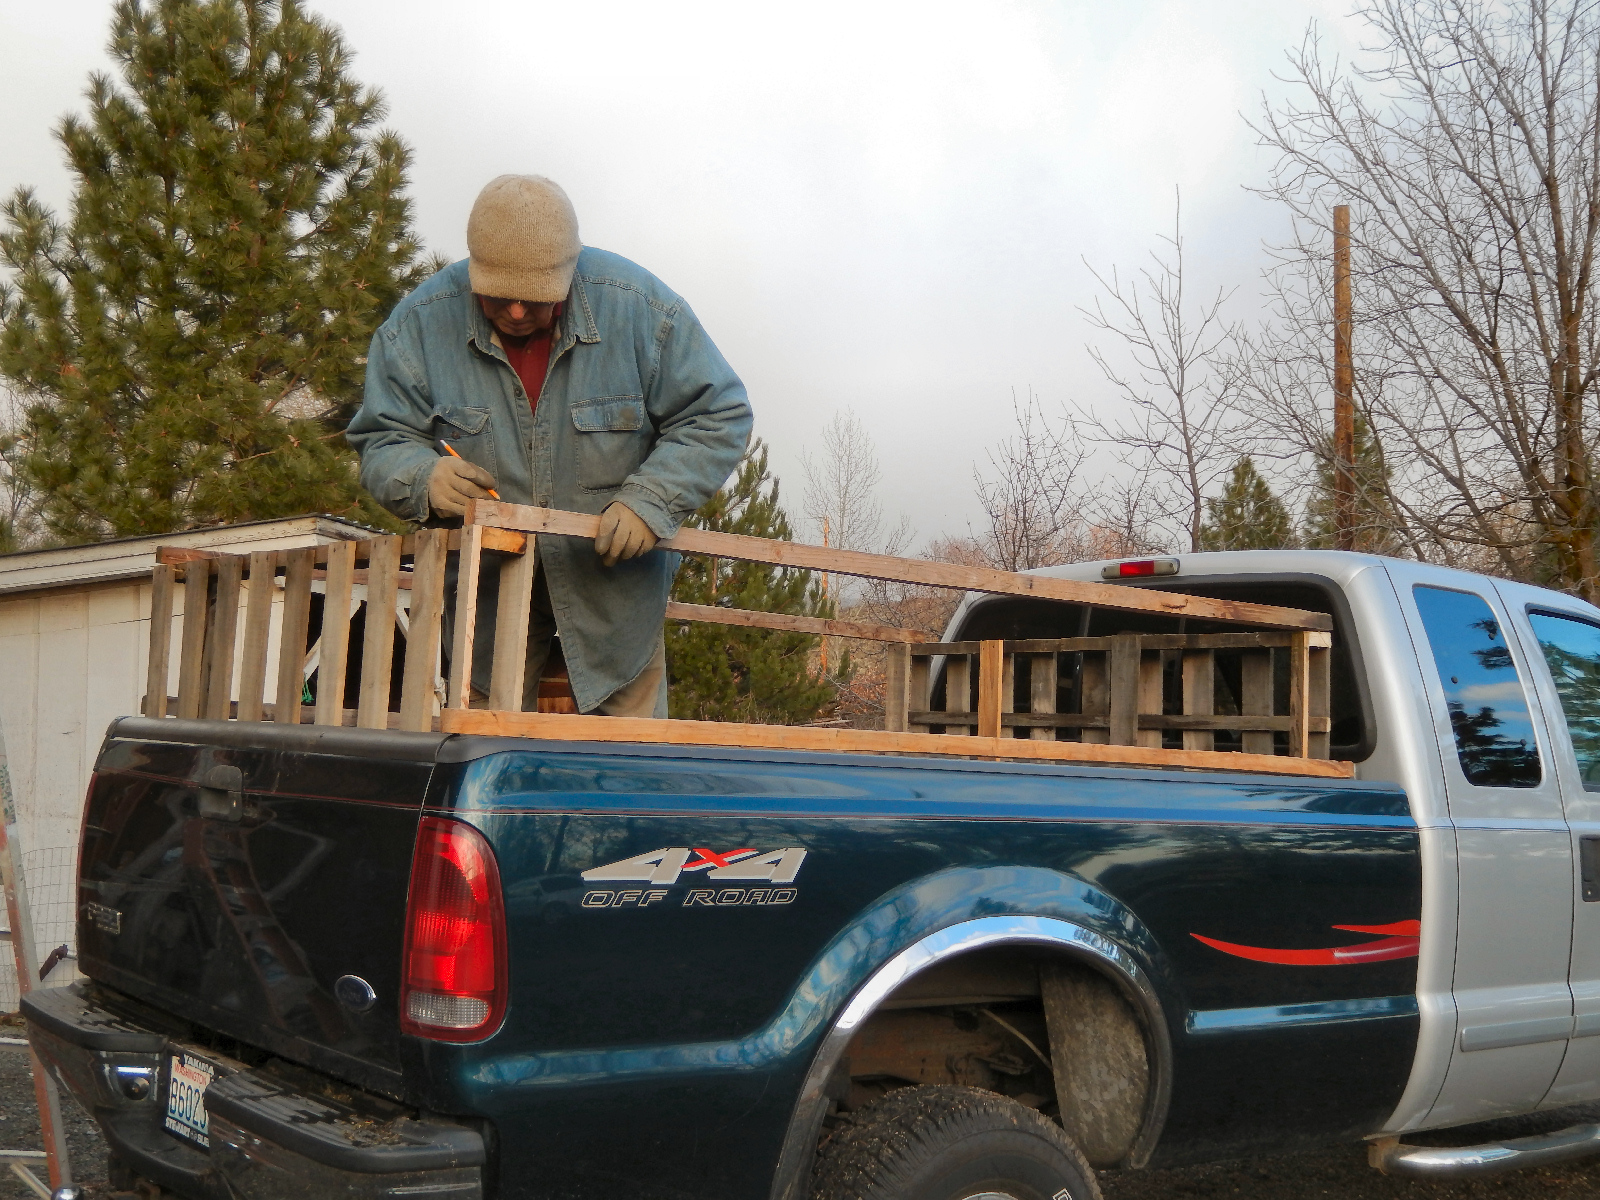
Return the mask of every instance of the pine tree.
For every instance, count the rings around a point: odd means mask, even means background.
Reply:
[[[1389,471],[1382,445],[1358,410],[1354,422],[1355,537],[1353,546],[1358,552],[1391,555],[1399,553],[1404,545],[1398,533],[1400,523],[1388,499]],[[1335,473],[1332,440],[1330,435],[1325,442],[1326,453],[1318,456],[1315,489],[1306,507],[1303,528],[1303,542],[1310,548],[1334,548],[1337,544],[1335,521],[1336,510]]]
[[[668,627],[667,646],[670,714],[677,718],[797,725],[814,719],[835,697],[832,683],[813,672],[809,661],[817,639],[809,635],[700,623]],[[823,596],[819,582],[806,572],[703,556],[688,556],[674,582],[673,598],[681,602],[814,616],[832,616],[832,605]],[[779,502],[779,483],[769,473],[767,449],[758,438],[750,445],[733,478],[686,523],[696,528],[784,540],[792,539],[791,526]],[[835,677],[848,677],[847,662],[840,664]]]
[[[69,219],[62,221],[23,187],[3,207],[0,258],[15,274],[0,290],[0,375],[29,400],[18,476],[34,490],[46,534],[64,542],[161,531],[324,510],[386,524],[382,511],[361,491],[342,429],[361,395],[364,357],[371,335],[394,303],[437,266],[422,260],[405,191],[409,152],[398,136],[375,129],[385,110],[380,95],[350,77],[350,54],[336,28],[289,0],[120,0],[114,9],[110,50],[122,77],[91,76],[87,119],[69,115],[57,131],[77,183]]]
[[[1200,531],[1199,549],[1209,551],[1291,548],[1296,542],[1292,519],[1287,508],[1273,493],[1267,482],[1257,471],[1250,456],[1244,455],[1236,461],[1230,478],[1219,497],[1206,499],[1206,517]]]

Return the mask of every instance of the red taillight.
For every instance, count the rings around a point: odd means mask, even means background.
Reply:
[[[1165,557],[1152,559],[1123,561],[1106,565],[1102,570],[1102,577],[1108,579],[1150,576],[1162,576],[1178,574],[1179,563],[1176,558]]]
[[[494,854],[480,832],[462,822],[432,816],[423,818],[418,831],[410,885],[401,1003],[401,1030],[437,1041],[476,1042],[495,1032],[503,1019],[508,988],[503,899]]]

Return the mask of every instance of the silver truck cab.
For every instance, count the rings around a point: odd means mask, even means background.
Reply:
[[[1400,1134],[1600,1100],[1600,608],[1559,592],[1409,561],[1335,551],[1251,551],[1187,554],[1160,559],[1162,576],[1119,577],[1117,561],[1044,568],[1034,573],[1060,578],[1116,581],[1245,599],[1251,587],[1298,590],[1301,607],[1319,607],[1335,616],[1334,755],[1354,759],[1357,778],[1401,784],[1421,833],[1424,889],[1418,988],[1421,1033],[1408,1084],[1394,1113],[1377,1131],[1376,1164],[1412,1174],[1468,1174],[1475,1165],[1521,1166],[1600,1151],[1600,1130],[1588,1126],[1531,1146],[1476,1147],[1472,1153],[1412,1152],[1395,1144]],[[973,629],[1008,600],[970,594],[951,620],[947,640],[977,636]]]

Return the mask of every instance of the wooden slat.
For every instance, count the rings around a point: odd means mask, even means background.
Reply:
[[[669,602],[666,608],[666,619],[710,623],[741,627],[760,628],[895,643],[924,643],[930,635],[926,631],[906,630],[886,625],[705,605]]]
[[[1056,714],[1059,677],[1058,656],[1053,653],[1029,655],[1030,715]],[[1035,740],[1054,740],[1053,728],[1035,727],[1030,732],[1030,737]]]
[[[1241,686],[1240,707],[1242,715],[1253,716],[1271,715],[1273,711],[1273,689],[1272,650],[1249,651],[1241,655]],[[1247,753],[1269,755],[1274,753],[1274,738],[1271,732],[1244,732],[1242,736],[1242,750]]]
[[[331,544],[323,609],[317,677],[315,724],[336,726],[340,721],[346,682],[353,585],[357,545],[352,542]]]
[[[951,655],[945,661],[945,711],[955,713],[967,713],[971,711],[971,655]],[[972,731],[964,725],[952,725],[945,733],[965,735]]]
[[[749,747],[832,752],[854,752],[1048,762],[1069,762],[1256,772],[1316,778],[1350,778],[1354,772],[1351,763],[1231,753],[1149,749],[1129,746],[1100,746],[1070,742],[1041,742],[1012,738],[934,738],[924,734],[580,715],[450,709],[441,714],[440,730],[447,733],[526,737],[570,742],[671,744],[716,747]]]
[[[537,569],[537,541],[526,554],[505,561],[500,568],[499,595],[496,622],[496,637],[491,672],[490,707],[502,711],[521,711],[523,707],[529,615]]]
[[[201,715],[204,699],[204,662],[205,638],[208,614],[208,595],[209,577],[212,564],[208,561],[186,563],[184,576],[185,596],[178,693],[180,718],[195,719]]]
[[[208,719],[226,719],[232,695],[235,647],[242,575],[246,560],[241,556],[230,555],[216,563],[217,586],[208,641],[206,696],[202,715]]]
[[[447,690],[446,708],[465,708],[470,707],[482,541],[482,526],[466,526],[460,539],[451,659],[451,672]]]
[[[1310,676],[1309,686],[1311,715],[1308,724],[1310,735],[1309,758],[1329,758],[1331,751],[1329,732],[1331,728],[1331,650],[1312,647],[1309,654]]]
[[[908,732],[908,723],[911,659],[908,647],[904,644],[889,644],[885,650],[885,704],[884,729],[891,732]]]
[[[1109,655],[1109,733],[1111,745],[1137,745],[1141,674],[1141,655],[1138,635],[1117,635]]]
[[[369,561],[365,625],[362,654],[362,668],[356,723],[361,728],[386,728],[388,724],[395,625],[395,611],[400,572],[401,538],[396,535],[373,540]]]
[[[1110,691],[1109,666],[1112,655],[1108,653],[1084,653],[1080,677],[1081,711],[1083,715],[1097,717],[1106,721],[1107,729],[1084,729],[1081,740],[1086,743],[1107,744],[1110,740]]]
[[[1004,676],[1005,655],[1003,642],[999,640],[984,640],[981,645],[979,661],[978,716],[977,724],[978,736],[996,738],[1001,735],[1001,715],[1005,697]]]
[[[1213,732],[1259,730],[1287,732],[1291,726],[1288,716],[1244,716],[1224,714],[1203,715],[1139,714],[1138,725],[1141,730],[1209,730]],[[1073,713],[1040,714],[1026,713],[1007,713],[1002,715],[1002,728],[1060,728],[1090,730],[1107,728],[1106,718]],[[914,726],[957,724],[974,727],[979,719],[976,713],[958,714],[921,710],[908,713],[908,722]],[[1312,718],[1312,733],[1326,732],[1330,723],[1327,718]]]
[[[1263,647],[1289,647],[1292,632],[1257,631],[1251,632],[1216,634],[1139,634],[1143,647],[1148,650],[1249,649]],[[1116,634],[1093,637],[1007,640],[1007,651],[1017,653],[1067,653],[1111,650]],[[979,643],[975,641],[954,642],[913,642],[911,653],[933,655],[978,652]],[[1331,644],[1331,634],[1312,632],[1307,635],[1311,648]]]
[[[661,548],[866,578],[875,578],[946,588],[1052,599],[1123,611],[1146,612],[1276,628],[1331,630],[1332,622],[1327,614],[1110,584],[1070,580],[803,545],[795,543],[694,529],[684,529],[657,544]],[[598,516],[481,500],[469,503],[467,522],[523,531],[593,538],[598,530]]]
[[[423,530],[416,535],[415,574],[403,676],[400,728],[422,732],[428,730],[433,716],[435,673],[444,590],[445,559],[448,539],[448,530]],[[530,557],[525,555],[508,561],[519,563]]]
[[[907,705],[908,711],[913,709],[920,710],[928,708],[931,703],[931,661],[929,657],[913,654],[911,655],[910,676],[908,687]]]
[[[1183,714],[1191,716],[1209,716],[1215,712],[1215,652],[1210,650],[1184,651],[1182,661]],[[1183,743],[1186,750],[1215,750],[1215,737],[1205,726],[1184,733]]]
[[[1163,651],[1146,651],[1140,655],[1138,711],[1141,715],[1149,713],[1160,714],[1163,710]],[[1146,730],[1141,726],[1137,736],[1137,744],[1151,748],[1161,749],[1162,741],[1160,730]]]
[[[281,723],[299,722],[304,684],[303,672],[309,626],[312,573],[315,557],[315,547],[303,547],[287,551],[286,559],[285,593],[281,620],[279,658],[275,692],[275,721]]]
[[[1305,758],[1310,756],[1310,733],[1307,721],[1311,712],[1309,646],[1303,637],[1294,637],[1288,652],[1290,657],[1289,715],[1291,719],[1288,751],[1291,756]]]
[[[165,699],[167,695],[170,651],[174,572],[172,566],[159,564],[153,569],[146,687],[142,710],[145,717],[161,717],[166,715]]]
[[[275,588],[276,556],[272,551],[250,553],[244,634],[239,667],[239,699],[236,718],[241,721],[258,722],[263,719],[263,710],[273,593]]]

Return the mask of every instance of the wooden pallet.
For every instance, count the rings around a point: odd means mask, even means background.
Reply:
[[[1219,732],[1251,754],[1274,754],[1275,734],[1285,734],[1290,757],[1328,758],[1330,634],[1302,630],[1221,634],[1125,634],[1052,640],[992,641],[894,645],[888,650],[887,730],[923,729],[958,735],[1025,737],[1050,743],[1069,730],[1081,743],[1161,748],[1167,731],[1180,732],[1185,751],[1213,751]],[[1240,682],[1234,713],[1217,713],[1218,657],[1233,658]],[[1287,656],[1287,693],[1284,704],[1275,704],[1274,655]],[[1179,677],[1181,713],[1165,712],[1168,671]],[[943,659],[942,708],[933,709],[935,662]],[[1070,702],[1065,711],[1058,705],[1064,694]]]
[[[1259,627],[1250,633],[1182,637],[1137,635],[1043,643],[929,643],[925,633],[863,623],[682,604],[669,605],[667,618],[888,642],[891,667],[891,728],[883,732],[609,718],[522,710],[527,620],[537,566],[536,542],[528,534],[594,538],[598,517],[479,501],[463,528],[242,555],[163,549],[155,569],[145,715],[499,734],[569,740],[809,749],[1047,761],[1105,762],[1348,777],[1351,766],[1326,760],[1326,614],[871,555],[695,530],[684,530],[662,546],[679,551],[927,585],[1070,601],[1107,609],[1192,617]],[[1299,665],[1289,714],[1260,713],[1248,727],[1216,716],[1213,724],[1184,726],[1185,750],[1161,750],[1159,704],[1149,713],[1150,657],[1179,651],[1199,705],[1207,656],[1235,645],[1260,653],[1288,652]],[[486,710],[474,697],[465,664],[472,662],[479,578],[489,570],[499,573],[494,652]],[[1072,655],[1072,670],[1094,674],[1089,661],[1103,661],[1108,705],[1102,731],[1098,709],[1058,714],[1043,682]],[[442,646],[447,556],[455,553],[457,577],[453,644]],[[947,662],[946,709],[930,712],[927,682],[935,655]],[[1041,698],[1019,713],[1011,699],[1019,662]],[[1245,753],[1217,751],[1200,737],[1245,728]],[[343,707],[353,657],[359,660],[356,708]],[[1270,738],[1280,729],[1290,734],[1291,756],[1274,755]],[[313,595],[322,595],[320,626],[312,638]],[[315,704],[302,705],[302,691],[315,671]],[[1080,741],[1055,741],[1057,728],[1078,728]],[[174,648],[178,657],[176,695],[167,694]],[[352,628],[363,612],[359,654],[353,654]],[[183,616],[175,621],[175,594],[182,586]],[[1135,693],[1117,685],[1124,675],[1137,681]],[[933,736],[934,728],[969,736]]]

